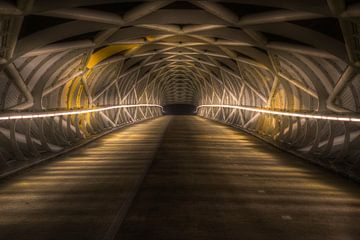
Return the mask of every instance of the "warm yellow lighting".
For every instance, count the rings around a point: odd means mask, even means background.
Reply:
[[[237,106],[229,105],[201,105],[197,107],[196,112],[197,112],[199,108],[208,107],[212,107],[229,108],[243,110],[254,112],[269,114],[275,115],[286,116],[302,118],[319,119],[334,121],[339,121],[356,122],[360,122],[360,118],[351,116],[339,115],[324,115],[308,113],[299,113],[293,112],[277,111],[259,108],[253,107]]]
[[[98,108],[90,109],[75,110],[65,111],[57,111],[47,112],[33,113],[13,114],[1,115],[0,117],[0,121],[6,120],[23,119],[43,118],[50,117],[64,116],[73,115],[83,114],[88,113],[92,113],[109,110],[123,108],[145,107],[155,107],[163,109],[164,108],[160,105],[154,104],[136,104],[132,105],[117,105]]]
[[[111,45],[103,48],[96,52],[92,54],[87,64],[87,68],[91,69],[92,68],[97,64],[103,60],[114,55],[118,53],[126,50],[130,50],[138,47],[138,44],[119,44],[117,45]]]

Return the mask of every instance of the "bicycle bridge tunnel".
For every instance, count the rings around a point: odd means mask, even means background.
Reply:
[[[284,239],[360,239],[360,193],[359,189],[360,167],[360,2],[356,0],[210,0],[173,1],[169,0],[142,1],[132,0],[0,0],[0,238],[17,240],[94,239]]]

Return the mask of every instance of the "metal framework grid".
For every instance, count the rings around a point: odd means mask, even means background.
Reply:
[[[224,1],[170,1],[74,0],[70,1],[20,0],[16,4],[10,1],[0,1],[0,25],[1,29],[0,54],[0,108],[3,116],[26,116],[61,111],[70,115],[51,116],[45,118],[9,119],[0,122],[0,169],[5,172],[14,166],[19,166],[35,160],[51,152],[59,152],[71,145],[107,130],[127,123],[160,116],[162,111],[158,106],[176,103],[185,103],[199,106],[198,115],[230,124],[245,129],[276,143],[281,144],[302,155],[350,176],[360,176],[359,122],[272,114],[256,111],[250,111],[244,107],[291,113],[306,112],[320,116],[341,118],[345,115],[357,120],[360,106],[360,78],[358,72],[360,64],[359,23],[360,5],[342,0],[310,1],[290,0],[286,1],[250,0]],[[71,111],[87,111],[112,106],[131,106],[73,115]]]

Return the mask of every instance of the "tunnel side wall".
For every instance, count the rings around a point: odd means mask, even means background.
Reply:
[[[269,71],[250,66],[243,67],[240,71],[239,79],[234,82],[234,76],[226,73],[222,74],[222,85],[218,84],[215,88],[203,90],[208,94],[215,97],[211,99],[203,97],[199,105],[209,104],[251,106],[289,112],[301,111],[328,114],[334,113],[329,107],[327,100],[335,87],[348,68],[347,64],[337,59],[328,59],[297,54],[279,52],[276,53],[278,72],[274,74]],[[198,115],[234,126],[245,130],[284,149],[292,152],[304,158],[353,178],[360,179],[360,132],[358,123],[271,115],[229,108],[213,107],[205,107],[198,110]],[[360,76],[355,72],[347,81],[347,85],[338,94],[334,103],[342,111],[336,114],[356,114],[359,110],[360,88]],[[277,90],[270,96],[276,75],[279,79]]]
[[[0,108],[2,112],[15,114],[88,109],[93,109],[105,106],[113,106],[147,104],[160,104],[159,96],[155,94],[158,86],[154,84],[147,84],[148,78],[139,78],[147,74],[140,68],[133,67],[131,62],[128,63],[122,60],[108,62],[104,62],[91,68],[85,67],[93,49],[82,49],[63,51],[59,53],[43,54],[28,57],[24,56],[17,59],[0,73],[0,93],[1,99]],[[74,115],[31,119],[24,119],[0,121],[0,173],[5,173],[62,152],[97,136],[114,129],[148,119],[155,118],[162,115],[162,110],[158,107],[143,107],[119,108],[98,112]],[[22,86],[19,82],[24,82],[26,86]]]

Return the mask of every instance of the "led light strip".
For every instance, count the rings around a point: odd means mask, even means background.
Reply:
[[[197,112],[199,108],[208,107],[232,108],[235,109],[244,110],[254,112],[270,114],[275,115],[286,116],[302,118],[318,119],[336,121],[356,122],[360,122],[360,118],[359,117],[355,117],[342,115],[325,115],[306,113],[299,113],[293,112],[277,111],[271,110],[252,107],[239,106],[229,105],[201,105],[197,107],[196,112]]]
[[[52,117],[60,116],[75,115],[88,113],[92,113],[109,110],[123,108],[145,107],[156,107],[161,108],[162,112],[164,108],[160,105],[154,104],[136,104],[134,105],[119,105],[90,109],[76,110],[62,111],[40,112],[36,113],[10,114],[0,114],[0,121],[6,120],[23,119],[41,118]]]

